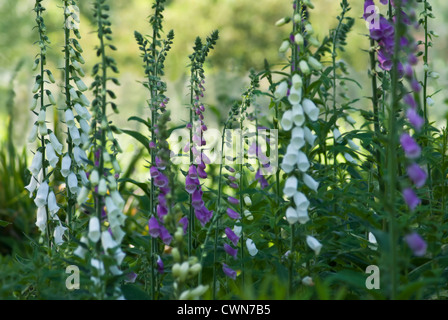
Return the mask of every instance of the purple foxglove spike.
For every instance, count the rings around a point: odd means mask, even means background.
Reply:
[[[427,178],[427,174],[418,164],[414,163],[407,167],[407,173],[409,177],[413,182],[416,187],[417,188],[421,188],[426,182]]]
[[[198,178],[198,175],[197,170],[195,165],[190,165],[188,174],[190,177],[190,178],[194,179],[194,180]]]
[[[403,197],[406,203],[411,211],[414,211],[416,208],[421,202],[421,201],[413,190],[414,189],[408,188],[407,188],[403,190]]]
[[[149,144],[149,148],[152,149],[156,148],[156,146],[155,142],[151,141]]]
[[[150,175],[152,178],[156,178],[159,177],[160,173],[158,169],[157,168],[153,166],[153,167],[150,168]]]
[[[232,219],[236,220],[241,219],[241,217],[239,213],[230,208],[228,208],[226,212],[228,216]]]
[[[165,207],[167,206],[167,202],[166,199],[165,194],[159,194],[158,197],[158,201],[159,205],[165,206]]]
[[[195,211],[195,215],[196,217],[200,222],[203,228],[211,219],[214,212],[209,210],[204,206],[203,205],[200,209],[196,210]]]
[[[421,257],[425,255],[427,250],[427,244],[419,234],[414,232],[405,236],[405,240],[409,247],[413,252],[415,256]]]
[[[160,228],[159,224],[157,220],[153,215],[149,220],[148,224],[150,236],[154,238],[158,238],[160,234]]]
[[[409,134],[405,133],[403,133],[400,138],[400,142],[405,152],[406,157],[410,159],[415,159],[421,156],[421,149],[419,145],[416,142]]]
[[[235,271],[229,267],[227,266],[229,265],[223,264],[223,271],[225,275],[234,280],[236,280],[237,275],[236,271]]]
[[[236,205],[238,205],[240,201],[237,199],[233,197],[230,196],[226,199],[230,202],[229,203]]]
[[[161,258],[160,257],[159,255],[157,262],[157,269],[160,274],[163,274],[164,272],[164,264]]]
[[[188,217],[184,216],[186,217],[181,218],[179,221],[179,223],[182,227],[184,234],[184,235],[187,234],[188,226]]]
[[[409,123],[418,131],[420,131],[425,122],[425,120],[419,115],[415,109],[411,108],[409,108],[406,113]]]
[[[227,227],[225,229],[225,233],[228,239],[232,242],[235,247],[237,246],[240,238],[233,232],[233,230]]]
[[[163,220],[163,217],[167,215],[168,214],[168,210],[167,207],[163,206],[159,204],[158,203],[156,210],[157,208],[157,214],[160,220]]]
[[[192,197],[192,206],[197,210],[201,209],[204,203],[202,199],[202,195],[200,189],[199,191],[198,189],[194,191]]]
[[[135,283],[136,278],[137,280],[138,275],[136,273],[132,272],[131,272],[126,275],[125,283]]]
[[[168,187],[161,187],[163,188],[159,188],[159,190],[161,194],[166,196],[167,194],[171,193],[171,189]]]
[[[235,259],[237,259],[238,249],[235,249],[226,243],[224,245],[224,249],[226,253],[233,257]]]
[[[189,194],[193,194],[193,192],[197,189],[197,185],[196,181],[198,180],[193,179],[189,176],[187,174],[186,181],[186,190]]]
[[[160,236],[162,240],[165,245],[169,245],[171,242],[172,241],[172,237],[168,230],[162,225],[161,227],[160,225]]]

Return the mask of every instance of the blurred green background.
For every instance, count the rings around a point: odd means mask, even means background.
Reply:
[[[184,105],[187,99],[188,59],[194,40],[198,36],[205,37],[214,29],[219,29],[221,38],[207,65],[207,85],[206,102],[225,115],[229,106],[228,100],[240,96],[247,84],[247,75],[250,68],[262,70],[264,57],[272,63],[282,62],[277,51],[282,39],[288,36],[289,26],[278,28],[273,25],[278,19],[290,13],[291,1],[255,0],[168,0],[165,15],[165,32],[173,28],[176,35],[173,48],[166,63],[166,77],[168,84],[174,123],[181,123],[187,116]],[[12,84],[16,94],[14,109],[14,144],[20,148],[25,145],[25,138],[33,120],[28,108],[34,76],[31,67],[38,48],[32,45],[38,35],[33,29],[34,24],[33,0],[0,0],[0,138],[5,138],[6,131],[8,90]],[[148,17],[151,13],[152,0],[110,0],[115,44],[118,49],[113,55],[119,63],[121,87],[116,88],[120,113],[111,118],[120,127],[131,127],[136,124],[126,122],[129,116],[137,114],[144,115],[147,111],[146,104],[147,92],[139,83],[143,78],[140,56],[133,35],[134,29],[144,34],[149,33]],[[350,15],[356,19],[355,29],[350,33],[348,49],[337,58],[342,59],[350,66],[351,76],[365,86],[363,90],[350,85],[348,94],[352,99],[361,98],[356,107],[370,109],[369,100],[363,98],[370,95],[370,85],[367,81],[368,55],[363,50],[368,49],[369,44],[365,34],[367,30],[361,17],[363,0],[350,1],[352,8]],[[440,73],[440,80],[430,82],[430,93],[447,86],[446,56],[447,48],[448,2],[443,0],[431,1],[435,9],[438,24],[431,27],[440,35],[430,52],[430,67]],[[57,74],[57,68],[63,65],[62,45],[63,41],[61,0],[45,0],[44,4],[48,10],[45,17],[52,45],[49,68],[62,79],[62,73]],[[314,0],[315,8],[311,13],[311,20],[320,40],[337,23],[336,16],[339,11],[339,0]],[[94,49],[96,44],[95,31],[91,13],[91,1],[83,0],[79,2],[82,16],[81,23],[82,43],[86,63],[85,69],[88,74],[96,60]],[[447,108],[444,102],[448,96],[443,90],[433,99],[437,102],[431,110],[431,119],[445,126],[444,118]],[[21,60],[24,64],[13,84],[10,83],[13,70]],[[216,112],[205,116],[211,127],[219,120]],[[53,94],[61,99],[61,88],[54,84]],[[135,145],[128,143],[126,151],[131,153]],[[85,82],[90,85],[92,79],[87,76]],[[386,14],[386,7],[380,5],[381,10]]]

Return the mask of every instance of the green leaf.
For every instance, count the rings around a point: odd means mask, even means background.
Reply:
[[[5,227],[11,224],[11,223],[6,221],[0,220],[0,225],[1,227]]]
[[[151,152],[151,151],[149,147],[149,143],[150,143],[149,139],[142,134],[136,131],[130,130],[122,130],[122,132],[134,138],[138,141],[147,149],[150,154]]]

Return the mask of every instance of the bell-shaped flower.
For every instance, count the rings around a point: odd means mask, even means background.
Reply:
[[[62,154],[63,146],[59,141],[54,133],[53,132],[49,134],[50,142],[55,152],[60,155]]]
[[[87,163],[87,156],[84,150],[77,146],[75,146],[73,150],[73,153],[74,159],[77,165],[80,166],[84,167]]]
[[[304,124],[305,120],[305,117],[303,109],[301,104],[299,103],[292,106],[292,121],[294,122],[295,126],[300,127]]]
[[[248,251],[251,256],[255,256],[258,252],[258,249],[257,249],[255,244],[252,239],[248,238],[246,241],[246,246]]]
[[[234,205],[238,205],[240,201],[237,199],[233,197],[229,196],[227,199],[229,203],[230,203]]]
[[[356,151],[360,150],[360,147],[356,144],[352,141],[354,140],[349,139],[347,140],[349,147],[350,145],[350,148]]]
[[[314,251],[316,255],[319,255],[320,251],[321,251],[322,245],[317,239],[312,236],[307,236],[306,239],[306,241],[309,247]]]
[[[344,154],[344,158],[349,162],[356,165],[357,163],[357,162],[349,153],[345,152]]]
[[[112,198],[113,197],[107,197],[105,198],[105,202],[108,214],[114,216],[116,216],[120,214],[121,212],[119,208],[115,203]]]
[[[89,124],[85,119],[81,118],[79,121],[80,127],[82,131],[86,134],[90,134],[91,130],[91,128]]]
[[[57,204],[55,193],[52,191],[51,190],[48,196],[48,209],[52,217],[58,212],[60,208]]]
[[[48,196],[49,192],[49,186],[47,182],[45,181],[42,183],[41,183],[39,187],[35,198],[34,201],[37,207],[40,208],[46,205],[47,203]]]
[[[41,232],[41,233],[45,233],[47,224],[47,214],[45,206],[44,206],[37,208],[37,214],[36,225]]]
[[[189,194],[193,194],[199,184],[199,181],[196,179],[192,179],[188,174],[186,177],[186,190]]]
[[[244,201],[245,205],[249,207],[252,206],[252,202],[251,198],[247,195],[244,196]]]
[[[402,193],[403,197],[407,205],[411,211],[414,211],[416,208],[421,202],[417,195],[412,188],[407,188],[402,191]]]
[[[309,75],[311,72],[311,71],[308,64],[305,60],[301,60],[299,63],[299,67],[303,74],[305,75]]]
[[[303,82],[302,78],[299,74],[295,74],[292,78],[292,84],[293,88],[298,89],[302,88],[303,84]]]
[[[291,138],[290,145],[294,147],[294,149],[299,150],[305,145],[305,138],[304,129],[299,127],[297,127],[293,129]]]
[[[37,187],[37,179],[33,176],[31,176],[29,184],[24,188],[29,191],[30,195],[30,199],[31,198],[33,194]]]
[[[78,194],[77,199],[77,203],[81,205],[81,204],[85,203],[88,199],[89,191],[91,190],[85,186],[83,186]]]
[[[310,219],[307,210],[301,210],[297,209],[298,220],[300,224],[306,224]]]
[[[243,210],[245,211],[243,212],[245,217],[248,219],[246,220],[252,221],[254,218],[252,214],[249,210],[245,209],[247,210]]]
[[[414,163],[407,167],[407,173],[409,177],[417,188],[421,188],[426,182],[427,176],[427,174],[418,164]]]
[[[286,111],[285,111],[282,118],[281,123],[282,128],[286,131],[290,131],[292,129],[293,125],[293,114],[292,110],[288,110]]]
[[[274,96],[276,100],[280,100],[287,95],[288,89],[288,82],[286,81],[282,81],[277,87],[276,92],[275,90]]]
[[[42,158],[43,156],[41,152],[40,151],[36,151],[36,154],[35,152],[30,168],[29,166],[29,171],[31,172],[33,176],[38,176],[39,173],[42,167]]]
[[[298,104],[301,102],[302,98],[302,88],[296,89],[293,86],[290,90],[289,97],[288,95],[288,100],[293,106]]]
[[[106,195],[107,191],[107,183],[105,179],[103,178],[101,178],[98,185],[98,191],[97,189],[98,194],[102,195],[102,196]]]
[[[307,143],[312,147],[314,146],[315,141],[317,137],[317,136],[313,134],[309,128],[305,126],[303,129],[304,131],[304,136]]]
[[[230,268],[227,264],[223,264],[223,271],[225,275],[234,280],[236,280],[237,274],[237,272]]]
[[[417,143],[409,134],[405,133],[403,133],[400,138],[400,142],[405,152],[406,157],[409,159],[415,159],[420,157],[421,152],[421,148]]]
[[[225,233],[228,239],[232,242],[234,246],[237,246],[240,238],[233,230],[227,227],[225,229]]]
[[[419,257],[423,257],[426,253],[427,249],[427,244],[419,234],[415,232],[412,233],[405,236],[405,240],[409,247],[413,252],[415,256]]]
[[[240,226],[234,225],[233,231],[236,236],[241,237],[242,231],[242,226]]]
[[[97,243],[99,240],[101,236],[101,231],[100,222],[97,216],[92,216],[89,221],[89,228],[88,237],[92,242]]]
[[[78,128],[75,126],[70,126],[72,127],[68,127],[70,136],[73,142],[76,146],[79,146],[82,142],[82,141]]]
[[[83,245],[79,245],[75,251],[74,250],[74,255],[82,259],[84,259],[86,254],[88,251]],[[88,239],[84,236],[82,236],[80,240],[80,244],[81,243],[87,246],[88,242]]]
[[[67,229],[68,228],[64,227],[59,221],[59,225],[54,229],[53,237],[56,244],[56,245],[60,245],[64,242],[63,237],[64,234]]]
[[[46,125],[46,123],[40,123],[38,128],[39,134],[43,137],[47,135],[48,133],[48,129]]]
[[[281,53],[283,53],[287,52],[290,47],[290,41],[286,40],[284,41],[283,41],[279,49],[280,54]]]
[[[302,101],[302,106],[304,111],[307,115],[311,121],[317,121],[317,120],[319,116],[319,108],[317,108],[313,101],[307,98]]]
[[[65,178],[67,178],[71,171],[71,161],[72,163],[71,157],[67,154],[63,157],[61,167],[61,175]]]
[[[319,188],[319,183],[312,178],[312,177],[305,173],[303,175],[303,181],[307,187],[308,186],[311,190],[313,190],[317,192],[318,186]]]
[[[307,211],[308,208],[310,204],[309,200],[308,200],[304,194],[298,191],[294,194],[294,196],[293,197],[296,208],[301,211]]]
[[[198,175],[196,166],[194,165],[190,165],[189,169],[188,174],[189,175],[191,179],[195,180],[198,179]]]
[[[311,56],[308,58],[308,62],[309,66],[315,70],[319,71],[322,70],[323,66],[322,65],[318,60]]]
[[[283,188],[283,193],[288,197],[292,197],[297,191],[298,185],[298,181],[296,177],[295,176],[291,176],[286,180],[284,190]]]
[[[288,207],[286,211],[286,219],[290,225],[292,225],[298,222],[298,214],[297,210],[292,207]]]
[[[231,256],[235,259],[237,259],[238,249],[233,248],[233,247],[226,243],[225,242],[224,247],[225,252]]]
[[[125,205],[125,201],[124,200],[121,196],[118,190],[115,190],[111,192],[111,197],[113,201],[121,211],[122,211]]]
[[[283,158],[282,164],[294,168],[295,164],[296,165],[298,158],[298,152],[296,148],[292,145],[290,145],[287,147],[287,151],[284,157]]]
[[[302,172],[306,172],[310,167],[310,164],[306,154],[301,151],[298,151],[297,162],[298,169]]]
[[[312,278],[308,276],[304,277],[302,280],[302,284],[306,286],[314,286],[314,283]]]
[[[87,174],[84,170],[80,170],[79,169],[78,174],[81,179],[81,183],[84,185],[88,185],[89,181],[88,176],[87,178]]]
[[[49,162],[51,167],[56,168],[56,166],[59,161],[59,157],[57,156],[53,147],[52,144],[48,144],[46,147],[46,155],[47,159]]]
[[[228,216],[232,219],[237,220],[241,218],[239,213],[230,208],[227,208],[226,212]]]
[[[38,132],[38,127],[37,125],[33,125],[31,130],[27,139],[28,143],[32,143],[36,141]]]
[[[65,120],[66,124],[69,128],[75,126],[74,114],[70,108],[68,108],[65,112]]]
[[[154,238],[158,238],[160,234],[160,226],[156,217],[152,216],[149,220],[148,223],[149,232],[150,236]]]
[[[69,189],[72,194],[77,194],[79,190],[78,181],[78,179],[75,173],[71,172],[68,176],[67,178],[67,182],[68,186]]]

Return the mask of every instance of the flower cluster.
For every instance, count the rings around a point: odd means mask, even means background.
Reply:
[[[57,222],[53,234],[53,239],[55,244],[60,245],[63,241],[62,237],[67,228],[63,226],[57,214],[60,208],[57,203],[55,194],[50,178],[48,167],[49,166],[56,170],[59,162],[59,155],[62,155],[63,147],[54,132],[47,128],[46,114],[48,106],[56,106],[56,101],[50,90],[46,89],[45,90],[46,76],[51,83],[55,83],[55,79],[50,70],[44,68],[46,64],[46,54],[48,46],[50,42],[46,34],[46,28],[42,14],[46,9],[41,5],[42,0],[37,0],[34,9],[36,15],[37,29],[39,33],[39,39],[40,53],[34,64],[34,71],[40,66],[40,74],[36,77],[36,81],[32,91],[34,95],[31,104],[30,109],[38,118],[32,128],[28,138],[28,143],[33,143],[39,138],[40,146],[35,153],[29,170],[32,174],[29,185],[25,187],[30,193],[30,198],[36,193],[34,201],[37,207],[37,216],[36,225],[42,233],[47,233],[48,244],[51,245],[51,221]],[[47,97],[49,104],[45,104],[45,96]],[[39,111],[36,111],[39,102]]]
[[[184,151],[190,151],[190,165],[185,182],[185,189],[190,195],[190,204],[194,210],[195,216],[203,226],[209,222],[213,216],[213,212],[206,208],[205,204],[202,198],[203,192],[199,179],[207,179],[207,173],[205,172],[206,166],[210,161],[203,151],[206,145],[204,133],[208,130],[204,120],[205,107],[200,98],[204,97],[205,87],[205,77],[203,67],[206,58],[218,39],[218,31],[214,31],[206,40],[204,45],[199,37],[195,40],[194,53],[190,55],[191,65],[191,81],[190,86],[191,98],[190,121],[186,127],[191,131],[190,136],[190,142],[185,146]]]

